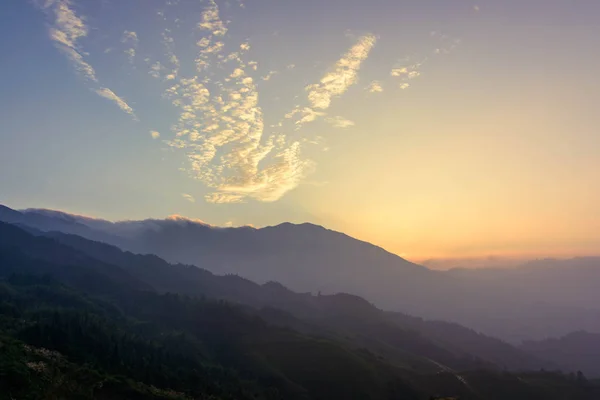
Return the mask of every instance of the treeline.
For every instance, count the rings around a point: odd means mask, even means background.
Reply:
[[[196,398],[211,396],[218,399],[306,399],[330,396],[351,396],[354,392],[366,398],[393,398],[401,386],[394,382],[390,373],[387,381],[378,377],[371,360],[359,353],[354,353],[329,341],[306,337],[285,329],[271,327],[259,318],[225,302],[215,302],[169,294],[161,295],[149,292],[124,293],[110,301],[94,299],[63,286],[52,279],[13,275],[0,284],[3,335],[18,339],[35,348],[56,351],[73,365],[79,365],[94,376],[142,383]],[[2,379],[4,393],[12,393],[22,389],[24,382],[22,370],[30,377],[35,376],[36,368],[23,368],[24,359],[18,368],[8,369],[7,373],[20,375]],[[417,398],[406,385],[404,394]],[[355,381],[344,382],[349,377]]]
[[[95,398],[145,398],[243,399],[426,399],[429,394],[423,388],[438,393],[459,394],[464,398],[500,399],[493,392],[510,394],[512,399],[594,399],[598,392],[596,387],[582,378],[553,373],[532,373],[519,376],[509,373],[477,372],[460,375],[486,396],[480,397],[451,374],[419,375],[392,367],[368,351],[353,351],[328,340],[306,337],[289,330],[272,327],[256,317],[226,302],[215,302],[169,294],[161,295],[148,292],[132,292],[110,301],[88,297],[51,279],[19,275],[12,275],[0,283],[1,343],[0,388],[6,399]]]

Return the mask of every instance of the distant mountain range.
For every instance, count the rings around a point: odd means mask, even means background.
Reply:
[[[350,333],[364,347],[386,352],[391,357],[395,356],[403,361],[412,360],[427,369],[437,369],[436,365],[426,360],[430,359],[453,368],[462,369],[493,365],[514,370],[533,369],[552,366],[498,340],[481,335],[459,325],[423,320],[398,313],[385,313],[362,298],[350,294],[316,295],[296,293],[273,281],[260,285],[235,275],[218,276],[197,267],[179,264],[173,265],[153,255],[137,255],[103,243],[88,240],[79,236],[55,232],[27,231],[13,225],[0,223],[0,261],[8,259],[14,260],[1,268],[0,275],[8,276],[12,273],[49,273],[70,285],[81,288],[90,293],[103,294],[115,292],[122,288],[130,290],[155,290],[160,293],[176,293],[228,301],[262,311],[261,316],[272,323],[292,326],[299,331],[338,338]]]
[[[140,255],[76,235],[0,222],[0,375],[0,399],[25,398],[145,399],[270,400],[311,400],[363,398],[377,400],[411,399],[518,400],[591,400],[600,397],[600,383],[558,363],[454,323],[425,320],[395,312],[385,312],[359,296],[343,293],[327,295],[295,292],[276,282],[257,284],[234,274],[220,276],[195,266],[169,263],[154,255]],[[545,357],[546,350],[535,351]]]
[[[540,341],[525,341],[519,348],[530,354],[550,361],[566,369],[575,370],[580,370],[591,376],[600,376],[600,334],[596,334],[585,332],[575,332],[557,339],[548,339]]]
[[[182,218],[155,220],[113,222],[67,214],[58,211],[33,209],[18,211],[0,206],[0,220],[44,231],[59,231],[110,244],[137,254],[154,254],[170,262],[194,265],[217,274],[235,274],[258,283],[276,281],[294,291],[328,294],[342,292],[351,293],[365,298],[384,310],[397,311],[432,319],[452,321],[468,326],[478,331],[513,342],[562,336],[578,330],[600,332],[600,292],[597,288],[600,278],[600,261],[592,258],[569,261],[547,261],[526,267],[507,270],[456,270],[445,272],[431,270],[403,259],[376,246],[312,224],[293,225],[288,223],[259,229],[250,227],[232,228],[219,228]]]

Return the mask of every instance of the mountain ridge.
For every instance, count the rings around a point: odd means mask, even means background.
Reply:
[[[420,324],[406,323],[412,317],[384,313],[366,299],[347,293],[338,293],[330,295],[312,295],[292,292],[278,282],[271,282],[260,285],[236,276],[217,276],[193,266],[171,265],[154,255],[136,255],[103,243],[90,241],[78,236],[56,232],[43,233],[39,236],[30,235],[9,224],[0,223],[0,258],[6,248],[41,249],[32,254],[39,260],[50,261],[56,260],[58,256],[67,261],[75,258],[69,254],[84,254],[91,258],[77,260],[76,266],[86,264],[96,270],[102,270],[108,267],[119,268],[141,284],[130,282],[130,287],[146,290],[156,290],[160,293],[177,293],[190,296],[205,296],[213,299],[230,301],[257,309],[276,308],[292,315],[302,321],[307,332],[336,337],[345,333],[366,338],[358,340],[374,350],[381,349],[385,342],[393,343],[392,348],[399,360],[405,357],[402,352],[419,356],[419,351],[431,358],[437,358],[438,363],[448,364],[456,368],[470,363],[460,359],[479,358],[458,340],[461,335],[470,333],[465,327],[456,326],[455,340],[448,336],[445,341],[446,345],[436,344],[439,338],[433,335],[434,341],[429,340],[428,328],[439,323],[420,320]],[[506,343],[501,351],[492,350],[500,341],[482,336],[481,340],[492,352],[485,355],[481,362],[498,363],[503,367],[513,369],[542,367],[545,363],[532,359]],[[287,318],[287,322],[298,326],[298,322]],[[396,342],[401,336],[405,342]],[[446,350],[444,346],[452,347],[452,351]],[[408,331],[414,328],[414,334]]]
[[[6,219],[44,231],[54,230],[109,244],[137,254],[155,254],[173,264],[195,265],[219,275],[237,275],[261,284],[274,280],[299,293],[351,293],[367,299],[381,309],[415,315],[429,319],[451,321],[516,344],[524,340],[542,339],[546,336],[561,336],[576,330],[600,332],[600,297],[593,283],[600,281],[599,268],[590,268],[585,276],[578,276],[579,270],[538,268],[498,272],[500,278],[496,278],[493,271],[434,271],[408,261],[379,247],[318,225],[286,223],[264,228],[215,228],[201,222],[180,218],[161,220],[127,221],[115,223],[81,217],[61,217],[54,221],[49,211],[23,213],[5,208],[0,210],[0,220]]]
[[[544,362],[535,360],[526,354],[535,354],[536,360],[553,359],[545,354],[524,348],[519,349],[456,324],[443,321],[429,321],[396,313],[383,312],[370,302],[356,295],[345,293],[329,295],[317,295],[294,293],[278,282],[270,282],[259,285],[236,276],[217,276],[193,266],[171,265],[154,255],[137,255],[107,244],[88,240],[79,236],[59,232],[25,231],[11,224],[0,223],[0,260],[25,260],[16,266],[33,266],[34,264],[11,251],[17,249],[39,261],[72,264],[71,271],[75,271],[84,267],[103,273],[108,272],[110,268],[123,268],[124,273],[111,274],[116,281],[139,280],[142,284],[131,282],[126,285],[137,290],[153,290],[157,288],[162,292],[197,296],[201,295],[252,306],[259,311],[259,315],[271,323],[293,328],[309,334],[323,335],[332,339],[346,341],[345,336],[351,334],[352,342],[385,355],[395,362],[408,362],[421,368],[431,368],[437,365],[451,366],[446,368],[463,368],[469,365],[484,367],[486,362],[512,369],[550,367]],[[71,283],[80,284],[81,280],[70,278],[74,272],[58,272],[59,276]],[[576,363],[565,361],[563,365],[573,368]],[[178,282],[169,283],[175,276],[181,276]],[[270,307],[284,312],[269,312]],[[427,367],[427,359],[436,361]],[[415,336],[411,331],[419,333],[423,337]],[[587,365],[590,371],[597,372]]]
[[[177,215],[168,216],[164,218],[147,218],[139,220],[110,220],[72,214],[62,211],[43,208],[28,208],[17,211],[26,214],[36,214],[50,217],[57,216],[70,222],[83,223],[97,223],[106,224],[114,226],[122,224],[137,224],[142,225],[150,223],[159,223],[184,222],[192,225],[220,230],[236,230],[240,229],[259,230],[279,230],[292,228],[298,228],[303,229],[308,228],[317,231],[324,231],[336,234],[373,247],[398,258],[403,261],[410,262],[401,256],[380,246],[367,241],[355,238],[343,232],[327,228],[321,225],[308,222],[293,223],[291,222],[283,222],[258,228],[250,225],[245,225],[234,227],[213,225],[200,220]],[[411,262],[413,264],[424,269],[428,269],[427,267]]]

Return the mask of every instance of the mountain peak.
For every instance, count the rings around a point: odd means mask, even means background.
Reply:
[[[62,220],[67,222],[71,222],[76,223],[78,217],[88,218],[89,217],[80,216],[60,211],[56,210],[47,209],[41,208],[28,208],[23,210],[18,210],[21,212],[27,214],[35,214]]]
[[[300,223],[284,222],[277,225],[266,227],[267,228],[293,229],[296,228],[304,229],[327,230],[325,227],[311,223],[307,222]]]

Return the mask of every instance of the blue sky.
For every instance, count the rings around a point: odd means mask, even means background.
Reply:
[[[592,1],[525,0],[521,1],[403,0],[257,1],[60,0],[6,1],[0,14],[1,85],[0,90],[0,201],[12,207],[47,207],[112,219],[158,217],[179,214],[220,225],[266,225],[286,221],[313,221],[380,244],[396,252],[417,258],[562,255],[593,254],[600,244],[594,236],[600,224],[596,205],[600,199],[598,88],[600,3]]]

